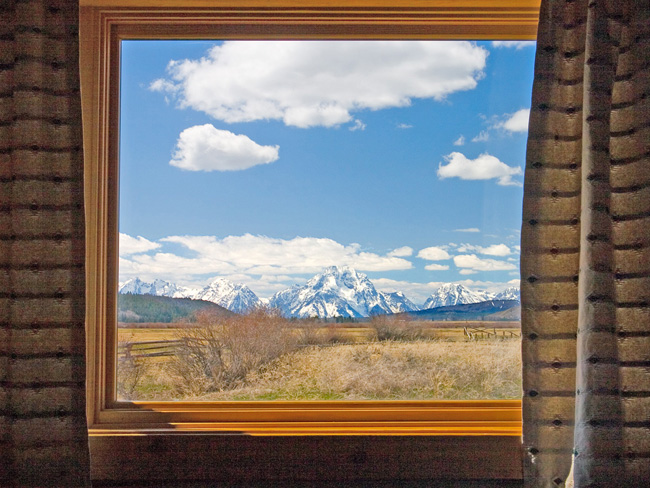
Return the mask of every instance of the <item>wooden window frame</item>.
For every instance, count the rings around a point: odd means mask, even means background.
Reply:
[[[389,437],[409,438],[415,436],[435,437],[441,446],[451,443],[465,449],[473,447],[503,457],[515,467],[506,468],[503,459],[487,469],[477,471],[475,463],[469,461],[444,477],[463,478],[498,474],[505,478],[521,477],[521,461],[518,444],[521,433],[521,404],[520,400],[487,401],[265,402],[117,402],[115,398],[117,278],[118,267],[117,224],[119,117],[119,47],[124,39],[535,39],[540,0],[245,0],[80,0],[80,50],[84,136],[87,254],[87,412],[91,444],[95,451],[94,474],[100,478],[118,476],[111,463],[110,439],[154,435],[167,440],[182,433],[200,444],[199,435],[244,434],[248,436]],[[421,473],[428,472],[422,460]]]

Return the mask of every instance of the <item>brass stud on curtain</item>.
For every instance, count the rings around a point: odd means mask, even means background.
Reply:
[[[529,487],[564,487],[573,463],[573,480],[576,487],[643,486],[650,477],[650,7],[647,0],[542,0],[527,153],[522,241],[522,324],[523,336],[525,485]]]
[[[8,0],[0,3],[0,178],[0,453],[0,486],[89,486],[89,459],[85,409],[85,309],[83,173],[78,44],[78,0]]]

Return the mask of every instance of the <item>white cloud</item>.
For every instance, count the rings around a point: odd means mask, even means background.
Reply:
[[[448,252],[440,247],[433,246],[433,247],[424,248],[418,252],[417,257],[431,261],[435,261],[451,259],[451,257]]]
[[[472,137],[472,142],[487,142],[489,139],[489,134],[487,131],[483,130],[478,135],[473,138]]]
[[[226,130],[220,130],[209,124],[191,127],[182,131],[179,137],[170,165],[192,171],[233,171],[246,169],[258,165],[271,163],[278,159],[279,146],[263,146],[256,143],[244,135],[238,135]]]
[[[456,146],[463,146],[465,143],[465,138],[462,134],[458,139],[453,142],[453,145]]]
[[[497,158],[486,153],[482,154],[474,160],[469,159],[461,153],[457,152],[453,152],[443,158],[448,164],[439,163],[437,174],[440,179],[455,177],[465,180],[477,180],[498,179],[498,184],[503,186],[510,185],[522,186],[521,183],[512,179],[512,176],[524,174],[521,168],[508,166]]]
[[[125,255],[144,253],[158,248],[162,245],[148,240],[142,236],[133,237],[123,233],[119,233],[119,252],[120,256],[127,256]]]
[[[411,247],[407,246],[403,246],[403,247],[398,248],[391,251],[387,254],[388,256],[405,257],[411,256],[413,254],[413,250]]]
[[[371,279],[377,290],[387,292],[402,291],[410,299],[415,303],[421,304],[438,288],[445,282],[436,282],[418,283],[406,281],[394,280],[385,278]],[[485,291],[493,293],[497,293],[504,290],[507,286],[519,286],[519,280],[511,280],[506,283],[504,282],[479,281],[468,279],[455,282],[463,285],[472,290],[477,291]]]
[[[425,266],[425,269],[431,271],[441,271],[448,270],[450,266],[446,265],[442,265],[433,263]]]
[[[357,119],[354,121],[354,125],[349,128],[350,131],[354,131],[361,130],[361,131],[365,130],[366,126],[366,124],[361,121],[362,120]]]
[[[403,123],[401,123],[397,125],[398,130],[399,129],[409,129],[413,127],[414,126],[409,124]]]
[[[259,298],[267,298],[278,292],[283,290],[293,285],[299,284],[300,285],[305,283],[307,279],[303,277],[292,276],[288,275],[268,275],[254,276],[238,273],[227,275],[218,275],[207,281],[211,281],[217,277],[223,277],[235,283],[241,283],[247,285]]]
[[[503,129],[509,132],[528,132],[528,126],[530,113],[530,109],[526,108],[527,109],[521,109],[511,114],[507,114],[504,116],[504,120],[499,121],[492,126],[495,128]]]
[[[162,79],[157,79],[149,85],[149,89],[153,91],[164,92],[174,92],[181,87],[168,80]]]
[[[466,228],[464,229],[455,229],[452,231],[456,232],[475,233],[477,233],[481,231],[477,228]]]
[[[510,48],[521,49],[527,47],[535,47],[536,43],[535,41],[525,41],[519,40],[517,41],[493,41],[492,46],[496,48]]]
[[[419,283],[383,278],[371,280],[378,291],[389,292],[401,291],[411,300],[417,304],[423,304],[429,296],[438,288],[443,285],[443,282],[437,282]]]
[[[465,275],[477,274],[478,272],[474,270],[470,269],[461,269],[458,274]]]
[[[491,259],[482,259],[473,254],[468,255],[462,255],[454,256],[453,260],[455,265],[460,268],[465,268],[474,271],[503,271],[514,270],[518,268],[514,264],[502,261]],[[463,274],[468,274],[461,272]]]
[[[442,100],[454,92],[474,89],[482,76],[488,53],[486,49],[466,41],[431,42],[425,41],[228,41],[210,49],[203,58],[171,61],[168,66],[168,78],[154,81],[149,89],[168,93],[177,98],[179,107],[197,110],[228,123],[275,119],[296,127],[336,126],[353,120],[352,112],[408,106],[414,98]]]
[[[160,244],[171,243],[181,246],[182,251],[174,253],[160,251],[153,254],[140,254],[121,259],[120,264],[121,280],[139,276],[157,276],[176,282],[196,280],[196,276],[217,274],[222,276],[235,274],[271,276],[319,273],[325,266],[336,265],[349,265],[361,271],[382,271],[412,269],[412,262],[394,255],[381,255],[364,251],[355,243],[344,245],[328,238],[298,237],[288,240],[246,234],[241,236],[230,236],[220,239],[214,236],[170,236],[159,240]]]
[[[463,244],[458,247],[458,252],[464,253],[471,252],[477,252],[481,254],[501,257],[510,255],[512,252],[510,248],[504,244],[499,244],[491,245],[486,247],[475,245],[467,244]]]

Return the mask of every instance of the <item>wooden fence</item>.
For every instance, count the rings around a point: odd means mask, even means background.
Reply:
[[[118,357],[129,359],[150,358],[157,357],[174,356],[176,347],[178,347],[183,342],[179,340],[161,340],[157,341],[126,342],[118,344]]]
[[[499,331],[495,328],[490,329],[482,327],[467,327],[467,326],[463,328],[465,337],[470,340],[486,339],[511,338],[519,338],[521,334],[510,330],[503,330],[503,329]]]

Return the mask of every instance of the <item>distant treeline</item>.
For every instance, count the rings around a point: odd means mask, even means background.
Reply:
[[[201,300],[194,300],[187,298],[175,298],[150,295],[118,294],[118,322],[136,323],[159,322],[157,323],[196,322],[195,312],[203,310],[230,315],[234,314],[217,304]]]

